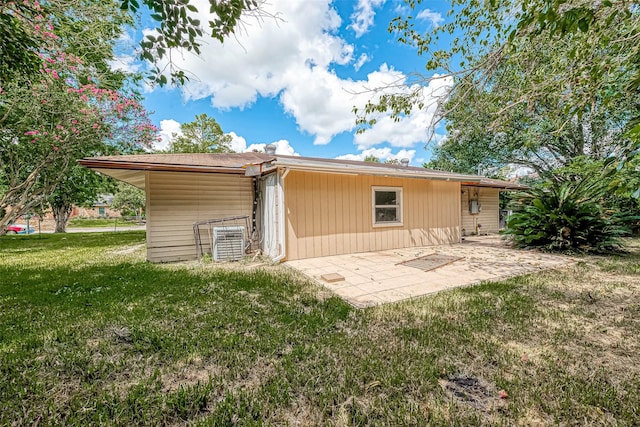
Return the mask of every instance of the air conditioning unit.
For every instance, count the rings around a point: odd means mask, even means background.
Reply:
[[[245,227],[241,226],[225,226],[223,227],[214,227],[213,230],[212,254],[215,261],[236,261],[241,259],[244,257],[245,245]]]

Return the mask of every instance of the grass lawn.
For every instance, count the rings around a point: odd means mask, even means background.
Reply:
[[[128,227],[141,225],[134,220],[132,221],[124,220],[121,218],[73,218],[68,222],[68,227],[87,228],[113,228],[114,224],[118,227]]]
[[[640,241],[634,241],[629,255],[602,258],[590,257],[565,270],[524,276],[499,283],[490,283],[388,306],[358,310],[278,266],[226,269],[199,264],[155,265],[144,262],[144,232],[2,237],[0,245],[0,425],[100,424],[119,425],[193,424],[200,425],[365,425],[550,425],[639,425],[640,417]]]

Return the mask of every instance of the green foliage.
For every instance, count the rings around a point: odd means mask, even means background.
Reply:
[[[0,88],[6,81],[17,78],[22,79],[35,74],[39,68],[40,60],[35,52],[38,44],[38,40],[26,30],[22,22],[15,16],[6,12],[3,6],[0,10]],[[19,6],[22,10],[28,7],[20,2]]]
[[[537,247],[554,251],[594,251],[599,252],[613,250],[621,247],[623,242],[620,238],[630,233],[629,222],[640,218],[606,207],[605,197],[608,189],[608,182],[601,174],[592,173],[576,175],[566,174],[563,178],[545,182],[538,187],[522,193],[515,197],[510,207],[514,210],[514,214],[510,216],[505,233],[510,235],[517,246],[524,247]]]
[[[134,215],[139,217],[144,210],[146,205],[146,197],[145,192],[129,184],[121,182],[118,185],[118,189],[114,196],[112,208],[120,211],[122,215],[127,216]]]
[[[63,45],[65,53],[72,53],[78,57],[82,58],[87,70],[91,70],[94,79],[100,80],[102,87],[119,88],[125,74],[110,70],[109,62],[112,58],[112,42],[120,36],[124,26],[133,24],[133,19],[127,12],[120,9],[117,0],[110,0],[99,2],[70,2],[66,0],[50,0],[45,2],[31,1],[5,2],[0,10],[0,88],[9,82],[24,81],[37,78],[42,66],[42,54],[51,51],[55,45]],[[113,84],[114,76],[118,76],[114,85],[108,86],[107,80]]]
[[[181,1],[157,0],[110,0],[99,2],[71,2],[64,0],[50,0],[45,2],[29,1],[5,2],[0,10],[0,87],[8,81],[26,78],[37,74],[40,67],[37,55],[43,44],[50,41],[48,28],[38,24],[39,31],[34,33],[28,24],[34,24],[39,16],[50,16],[56,27],[54,31],[64,40],[72,38],[85,40],[82,51],[74,52],[89,63],[95,63],[95,58],[101,56],[104,47],[120,34],[123,25],[132,25],[141,8],[145,8],[157,25],[153,35],[147,35],[140,43],[140,59],[156,65],[150,77],[161,86],[170,82],[183,84],[188,78],[185,71],[176,67],[171,60],[173,52],[193,52],[199,55],[204,33],[201,21],[194,16],[199,10],[188,0]],[[208,4],[212,19],[208,22],[211,37],[221,42],[244,26],[244,18],[277,18],[262,9],[263,0],[232,0],[228,1],[210,0]],[[116,37],[105,36],[105,31],[117,33]],[[96,13],[98,9],[110,10],[109,14]],[[70,32],[61,34],[60,27],[66,27]],[[102,71],[111,72],[104,61]],[[157,65],[167,60],[164,66]],[[91,22],[83,26],[82,22]]]
[[[364,158],[364,162],[376,163],[380,163],[380,159],[374,155],[370,154],[372,155],[368,155]]]
[[[230,136],[224,134],[221,127],[214,118],[210,117],[205,113],[196,116],[194,121],[181,125],[182,135],[173,134],[168,151],[174,153],[222,153],[231,152],[230,143]]]
[[[111,193],[115,186],[114,181],[110,178],[97,173],[90,169],[77,165],[73,165],[56,187],[54,191],[48,199],[49,206],[51,207],[56,223],[56,232],[64,232],[74,205],[86,205],[96,201],[100,193]]]
[[[448,76],[456,81],[451,92],[439,98],[439,108],[434,121],[455,119],[451,131],[462,130],[470,137],[469,128],[475,129],[476,136],[484,138],[475,113],[468,114],[470,109],[479,113],[489,131],[489,142],[493,139],[491,133],[501,133],[516,147],[523,147],[533,154],[547,156],[542,162],[552,162],[558,152],[564,157],[575,151],[585,154],[579,145],[580,137],[565,143],[563,132],[579,130],[594,121],[600,135],[615,131],[608,141],[620,141],[619,148],[604,147],[619,160],[627,161],[640,151],[640,134],[637,130],[640,75],[640,15],[634,2],[616,1],[603,2],[523,0],[493,1],[487,2],[452,0],[449,21],[425,33],[412,12],[394,19],[389,28],[399,41],[415,47],[419,55],[425,55],[427,71],[439,74],[419,76],[408,82],[413,90],[393,93],[384,87],[384,95],[358,112],[357,122],[365,130],[369,123],[368,114],[374,117],[381,111],[390,111],[394,117],[399,117],[415,106],[422,108],[425,96],[423,86],[436,78]],[[550,139],[543,145],[555,147],[552,154],[526,145],[535,144],[538,135]],[[422,1],[410,1],[409,6],[416,10]],[[452,43],[442,44],[444,37],[453,37]],[[597,153],[602,159],[607,153]]]
[[[121,0],[121,9],[137,13],[142,5],[146,6],[152,19],[158,23],[153,34],[146,36],[140,44],[141,50],[140,59],[156,64],[168,59],[168,65],[156,65],[152,77],[155,82],[162,85],[169,83],[176,84],[184,84],[188,79],[186,72],[176,67],[171,60],[172,52],[193,52],[200,55],[203,34],[202,23],[194,16],[198,11],[195,5],[188,0],[181,1],[159,0]],[[272,16],[262,9],[263,0],[229,0],[225,1],[209,0],[209,12],[213,18],[209,22],[210,36],[218,41],[222,42],[244,25],[243,18],[250,17],[261,19]]]
[[[128,91],[128,84],[136,81],[135,77],[111,70],[109,63],[113,58],[113,43],[121,34],[123,26],[133,22],[128,14],[120,9],[117,0],[101,2],[73,2],[54,0],[41,3],[36,1],[10,2],[0,11],[0,18],[13,20],[11,26],[21,26],[15,37],[29,37],[29,59],[34,54],[37,59],[36,75],[30,68],[35,65],[9,55],[0,72],[3,78],[11,76],[0,85],[0,207],[6,210],[0,221],[0,234],[4,225],[23,213],[42,206],[55,190],[60,190],[51,200],[62,216],[68,209],[72,192],[80,196],[86,190],[73,183],[75,176],[86,185],[84,172],[72,171],[76,160],[83,157],[121,151],[130,151],[149,144],[155,137],[155,129],[135,95]]]

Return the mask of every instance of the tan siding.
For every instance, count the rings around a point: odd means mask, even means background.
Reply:
[[[491,188],[463,187],[461,199],[462,225],[466,235],[470,235],[476,233],[476,223],[480,226],[478,229],[480,234],[494,234],[499,232],[499,190]],[[474,199],[477,191],[480,208],[479,214],[470,214],[469,209],[470,194]]]
[[[287,256],[289,260],[337,254],[349,253],[456,242],[460,240],[460,187],[458,183],[406,178],[394,178],[291,171],[285,180],[285,200],[287,204]],[[372,227],[372,186],[403,187],[403,225],[392,227]]]
[[[242,215],[252,215],[253,190],[251,178],[236,175],[162,172],[147,172],[147,259],[154,262],[195,259],[196,253],[192,226],[194,222],[210,219]],[[203,241],[208,241],[208,233],[204,230],[201,234]]]

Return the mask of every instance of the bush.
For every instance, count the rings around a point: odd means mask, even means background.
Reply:
[[[605,209],[600,202],[606,193],[606,183],[598,176],[586,177],[556,182],[548,181],[541,186],[519,195],[511,206],[515,212],[508,220],[505,234],[510,234],[515,244],[520,247],[535,247],[557,251],[592,251],[599,252],[620,249],[623,244],[621,237],[630,234],[630,229],[624,225],[629,223],[630,216],[612,209]]]

